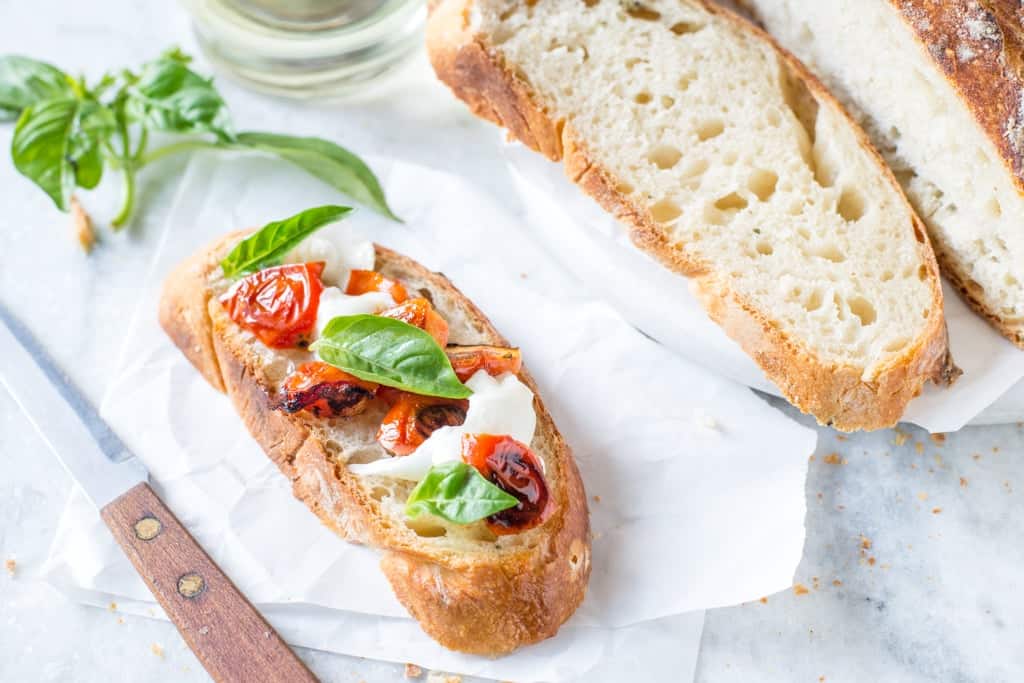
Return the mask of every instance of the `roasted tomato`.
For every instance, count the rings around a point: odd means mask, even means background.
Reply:
[[[323,287],[320,278],[325,264],[321,262],[292,264],[268,268],[252,274],[235,283],[220,299],[232,320],[241,326],[251,331],[268,346],[276,348],[287,348],[307,343],[315,325],[320,297]]]
[[[464,434],[462,444],[462,459],[474,467],[486,478],[500,488],[518,499],[518,505],[490,516],[485,520],[491,531],[499,535],[515,533],[529,529],[543,522],[549,511],[549,495],[540,463],[527,446],[507,435]]]
[[[351,295],[358,295],[370,292],[385,292],[390,294],[396,303],[402,303],[409,297],[401,282],[386,277],[374,270],[351,270],[345,293]]]
[[[285,379],[282,394],[276,408],[288,413],[306,410],[320,418],[345,417],[361,413],[375,394],[379,385],[361,380],[327,363],[316,361],[302,364]]]
[[[517,373],[521,370],[521,357],[519,349],[493,346],[449,346],[445,351],[458,378],[464,383],[481,368],[494,377],[506,372]]]
[[[377,440],[387,450],[397,455],[407,455],[411,453],[437,429],[444,426],[457,426],[464,422],[469,401],[422,396],[402,392],[398,395],[390,394],[386,397],[391,404],[391,408],[384,418],[377,434]]]
[[[434,309],[431,303],[426,298],[414,298],[382,312],[380,316],[394,318],[423,329],[435,339],[442,348],[446,347],[449,329],[447,323]]]

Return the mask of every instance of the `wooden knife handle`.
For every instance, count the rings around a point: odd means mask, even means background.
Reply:
[[[217,566],[146,483],[140,483],[101,509],[101,516],[120,545],[189,646],[215,681],[232,682],[272,681],[289,682],[318,681],[315,677],[237,588]]]

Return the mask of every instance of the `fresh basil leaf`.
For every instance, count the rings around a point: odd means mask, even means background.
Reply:
[[[237,135],[236,145],[272,154],[299,167],[348,196],[389,218],[399,221],[388,205],[383,191],[377,178],[367,165],[356,155],[332,142],[314,137],[299,137],[259,132],[244,132]]]
[[[432,514],[457,524],[468,524],[518,505],[518,499],[489,482],[473,467],[463,462],[452,461],[433,466],[413,490],[406,502],[406,514],[410,517],[415,517],[424,512]]]
[[[101,180],[104,168],[102,145],[113,133],[116,127],[114,113],[108,108],[93,100],[82,101],[78,124],[72,134],[68,153],[74,170],[76,185],[88,189],[94,189]]]
[[[446,355],[434,338],[421,329],[395,319],[373,315],[362,314],[335,317],[328,323],[320,337],[311,347],[322,360],[362,379],[422,395],[459,399],[471,396],[471,390],[459,381]]]
[[[223,141],[230,141],[234,139],[229,113],[225,103],[209,79],[205,79],[189,69],[182,60],[182,55],[176,53],[166,55],[145,65],[134,84],[128,89],[128,108],[134,118],[155,129],[175,133],[212,132]]]
[[[69,155],[72,136],[75,131],[80,113],[81,101],[76,99],[59,99],[45,101],[25,109],[20,116],[13,135],[11,151],[15,166],[20,173],[34,182],[50,196],[59,209],[67,212],[69,199],[75,184],[75,171]]]
[[[0,56],[0,119],[15,119],[26,108],[48,99],[70,99],[75,96],[68,77],[58,69],[48,64],[17,55]]]
[[[309,209],[284,220],[269,223],[255,233],[243,240],[220,262],[226,277],[231,278],[251,273],[273,265],[280,264],[285,255],[311,234],[326,225],[340,220],[353,210],[348,207],[328,205]]]

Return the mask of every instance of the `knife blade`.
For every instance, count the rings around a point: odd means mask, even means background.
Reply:
[[[5,360],[0,380],[30,421],[36,431],[72,477],[76,480],[97,508],[101,508],[135,485],[148,480],[148,471],[96,412],[95,408],[59,367],[27,327],[4,304],[0,305],[0,356]]]
[[[102,518],[133,565],[191,649],[215,681],[247,683],[256,680],[284,683],[318,683],[317,679],[188,532],[148,484],[148,472],[66,375],[24,324],[0,302],[0,357],[5,359],[0,371],[0,383],[9,391],[47,445],[100,511]]]

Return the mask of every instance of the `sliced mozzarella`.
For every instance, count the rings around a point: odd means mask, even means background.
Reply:
[[[496,379],[483,370],[479,370],[466,383],[474,392],[469,398],[469,406],[464,424],[456,427],[442,427],[436,430],[410,455],[384,458],[370,463],[350,465],[348,470],[359,475],[375,475],[417,481],[423,478],[432,465],[461,459],[461,444],[463,434],[484,433],[498,435],[509,435],[528,446],[532,441],[536,426],[536,416],[533,405],[533,393],[513,373],[506,373]]]
[[[363,240],[356,240],[351,235],[335,234],[331,237],[317,235],[308,238],[303,241],[284,258],[286,263],[300,263],[318,261],[324,261],[326,265],[321,278],[325,285],[333,285],[343,287],[347,284],[350,271],[355,269],[373,270],[375,263],[375,252],[373,243]]]
[[[346,295],[338,287],[326,287],[321,294],[317,315],[316,326],[317,338],[321,335],[323,330],[333,317],[362,314],[374,314],[396,305],[390,294],[382,292],[371,292],[356,296]]]

